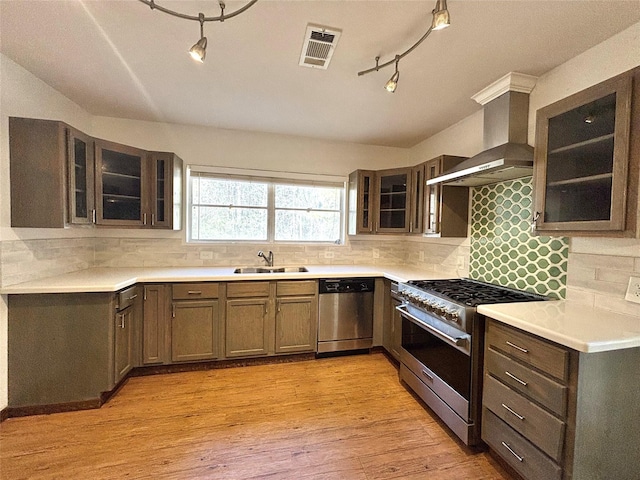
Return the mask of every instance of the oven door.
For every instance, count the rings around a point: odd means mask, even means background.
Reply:
[[[430,317],[425,320],[411,314],[407,305],[396,306],[402,317],[401,362],[462,419],[466,422],[471,421],[469,405],[472,387],[472,371],[471,340],[470,335],[465,332],[455,329],[434,317]]]

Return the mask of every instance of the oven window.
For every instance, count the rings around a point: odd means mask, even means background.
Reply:
[[[426,330],[418,326],[403,316],[402,321],[402,347],[415,358],[439,377],[468,401],[470,400],[471,376],[471,356],[467,355],[433,335]]]

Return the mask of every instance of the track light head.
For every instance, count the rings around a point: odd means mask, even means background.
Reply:
[[[395,72],[386,84],[385,87],[386,90],[391,93],[394,93],[397,87],[398,82],[399,78],[399,69],[398,71],[399,56],[396,56],[395,68]]]
[[[201,37],[199,41],[190,48],[189,52],[192,58],[198,62],[203,63],[206,55],[207,39],[206,37]]]
[[[440,30],[445,28],[450,25],[450,16],[446,4],[446,0],[437,0],[436,6],[433,11],[432,30]]]

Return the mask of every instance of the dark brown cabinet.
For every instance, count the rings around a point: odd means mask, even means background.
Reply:
[[[424,233],[424,222],[425,216],[424,212],[425,204],[425,170],[426,172],[425,164],[421,164],[412,168],[411,179],[411,196],[412,200],[410,204],[410,214],[409,233],[421,234]]]
[[[541,109],[537,113],[535,152],[535,228],[537,233],[559,235],[587,234],[596,235],[634,236],[636,227],[637,179],[638,160],[630,157],[630,142],[632,115],[633,72],[627,72]],[[636,119],[636,128],[640,127],[640,122]],[[640,77],[637,69],[635,82]]]
[[[466,237],[468,232],[469,188],[437,184],[427,185],[424,194],[424,233],[431,236],[450,237]],[[424,163],[425,173],[425,180],[429,180],[438,176],[466,159],[465,157],[442,155]]]
[[[398,283],[384,279],[384,309],[385,315],[383,327],[383,346],[387,351],[396,361],[400,362],[401,335],[402,317],[395,307],[403,303],[398,295]]]
[[[359,234],[374,233],[374,226],[373,224],[375,216],[374,204],[375,172],[363,170],[358,170],[351,173],[349,177],[349,194],[348,225],[348,235],[354,235]]]
[[[171,152],[148,152],[136,148],[92,138],[62,122],[11,117],[9,121],[10,149],[11,227],[46,228],[63,228],[68,225],[81,224],[96,224],[104,226],[129,226],[180,230],[182,198],[182,160]]]
[[[171,294],[171,286],[163,284],[149,284],[144,286],[144,305],[142,329],[142,363],[146,365],[151,364],[158,364],[169,363],[169,356],[167,352],[168,338],[169,328],[168,323]]]

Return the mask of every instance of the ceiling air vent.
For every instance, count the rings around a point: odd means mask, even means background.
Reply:
[[[299,65],[314,68],[327,69],[342,31],[335,29],[311,24],[307,24],[305,39],[302,49]]]

